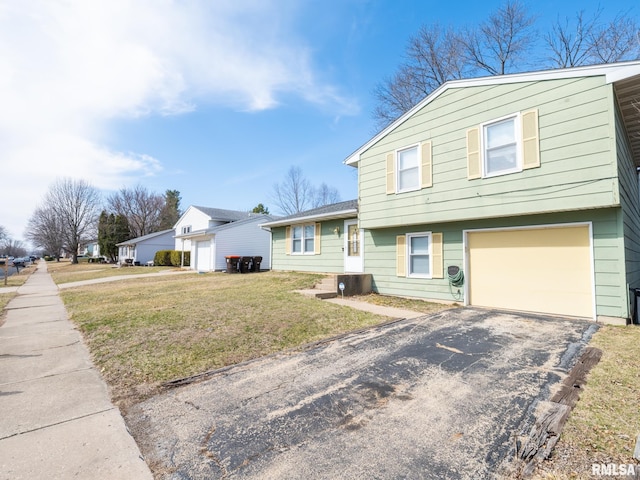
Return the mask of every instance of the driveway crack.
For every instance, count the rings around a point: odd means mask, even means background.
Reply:
[[[221,473],[221,479],[228,478],[228,473],[226,468],[223,463],[220,459],[215,453],[210,450],[208,445],[216,431],[215,425],[213,425],[208,431],[202,443],[200,451],[204,456],[208,458],[217,466]]]

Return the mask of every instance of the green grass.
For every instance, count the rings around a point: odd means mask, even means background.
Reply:
[[[115,401],[123,406],[150,392],[161,382],[192,375],[266,355],[353,330],[381,323],[388,318],[302,296],[292,290],[311,288],[322,276],[311,274],[266,272],[252,275],[230,275],[222,273],[188,276],[165,276],[107,283],[63,290],[61,295],[73,321],[77,324],[85,337],[95,362],[111,386]]]

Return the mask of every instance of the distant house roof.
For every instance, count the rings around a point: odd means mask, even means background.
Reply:
[[[134,246],[137,244],[156,237],[169,233],[174,233],[174,229],[165,230],[148,234],[143,236],[132,239],[116,244],[116,246]]]
[[[245,224],[255,222],[261,222],[272,220],[276,220],[278,217],[269,214],[251,213],[244,215],[249,215],[241,220],[235,221],[204,229],[192,231],[184,234],[176,235],[176,238],[191,239],[199,237],[209,236],[225,230],[236,228]],[[259,225],[262,226],[262,223]]]
[[[346,158],[344,164],[357,167],[361,155],[382,138],[421,109],[448,90],[454,88],[509,84],[528,81],[538,81],[596,76],[604,76],[607,83],[612,83],[616,89],[617,98],[629,136],[636,162],[636,166],[640,167],[640,123],[638,119],[640,115],[636,107],[640,93],[640,61],[632,61],[616,63],[530,72],[446,81],[413,107],[387,126]]]
[[[237,221],[248,217],[250,213],[246,211],[239,211],[222,209],[205,207],[197,206],[192,206],[209,216],[212,220],[231,221]]]
[[[308,221],[325,220],[356,217],[358,212],[358,200],[349,200],[343,202],[327,205],[313,209],[283,217],[271,222],[264,223],[262,226],[268,228],[289,225]]]

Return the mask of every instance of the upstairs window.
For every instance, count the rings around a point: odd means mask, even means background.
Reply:
[[[518,145],[519,140],[517,116],[502,120],[488,124],[483,127],[484,139],[483,137],[484,153],[484,176],[489,176],[500,175],[520,171],[522,170],[518,152],[520,149]]]
[[[397,151],[397,191],[402,192],[416,190],[420,188],[420,168],[418,150],[418,145],[412,147]]]
[[[534,109],[517,113],[470,128],[466,132],[467,176],[469,180],[491,177],[520,172],[529,169],[537,168],[541,166],[540,156],[538,110]]]
[[[387,153],[386,158],[386,194],[389,195],[415,191],[432,186],[432,154],[431,150],[432,146],[431,141],[427,140],[418,144],[392,151]]]
[[[191,233],[191,229],[192,229],[191,225],[187,225],[189,226],[183,226],[180,233],[185,234]]]

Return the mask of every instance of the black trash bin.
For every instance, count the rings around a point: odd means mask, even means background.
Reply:
[[[260,272],[260,268],[263,257],[261,256],[254,256],[253,258],[251,271],[254,272]]]
[[[252,257],[248,257],[244,256],[240,258],[240,273],[246,273],[250,272],[251,265],[252,261]]]
[[[632,309],[633,313],[631,321],[632,321],[632,324],[639,325],[640,323],[640,289],[634,288],[630,290],[632,290],[633,294],[633,307]]]
[[[241,256],[226,256],[226,272],[229,273],[237,273],[238,271],[239,264]]]

